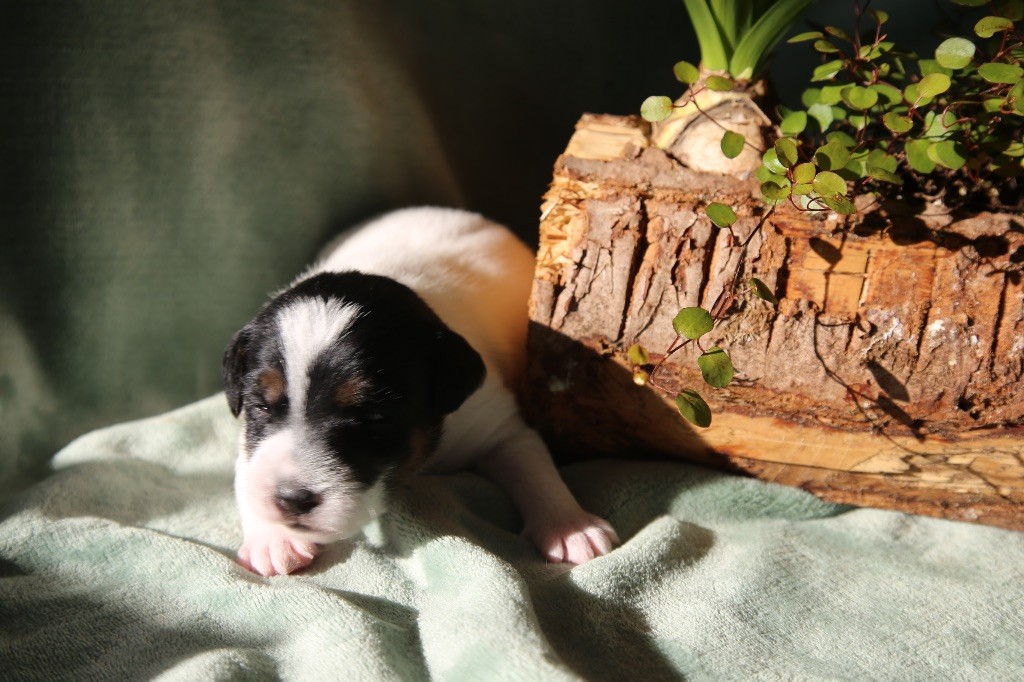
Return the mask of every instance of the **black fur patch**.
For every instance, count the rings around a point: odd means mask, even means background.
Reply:
[[[319,274],[304,280],[267,303],[250,323],[236,334],[224,355],[223,376],[228,402],[236,416],[243,410],[247,411],[246,444],[250,454],[260,442],[288,423],[307,441],[297,445],[318,452],[326,450],[353,471],[359,482],[370,486],[387,467],[399,467],[410,460],[425,441],[436,447],[437,438],[423,439],[423,433],[440,433],[445,415],[455,411],[481,384],[486,373],[482,360],[463,338],[449,329],[419,296],[407,287],[389,278],[353,272]],[[292,415],[287,399],[270,406],[262,401],[258,377],[265,368],[285,372],[288,364],[278,332],[276,314],[284,308],[317,298],[325,300],[338,300],[358,306],[360,313],[340,337],[311,362],[304,415]],[[356,379],[361,385],[356,399],[338,402],[337,389]]]

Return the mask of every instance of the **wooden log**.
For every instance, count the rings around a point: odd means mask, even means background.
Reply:
[[[740,244],[754,229],[763,210],[754,181],[705,174],[683,167],[649,143],[643,123],[636,118],[586,115],[559,161],[542,208],[540,243],[531,305],[530,364],[524,404],[529,417],[563,456],[670,454],[807,489],[829,500],[889,508],[1024,529],[1024,220],[1008,214],[962,215],[936,207],[887,202],[848,218],[781,207],[744,251]],[[732,385],[719,391],[704,385],[689,347],[671,357],[658,374],[669,394],[633,384],[625,350],[637,341],[653,351],[667,348],[675,337],[670,320],[682,306],[712,306],[737,270],[763,280],[781,300],[777,308],[745,292],[704,344],[726,347],[738,371]],[[715,411],[712,427],[698,430],[683,421],[673,406],[674,391],[696,388]],[[730,204],[740,216],[732,235],[711,225],[701,209],[711,201]]]

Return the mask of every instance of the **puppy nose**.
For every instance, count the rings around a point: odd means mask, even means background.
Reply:
[[[286,483],[278,486],[276,504],[281,511],[290,515],[302,515],[308,513],[321,503],[322,499],[321,495],[299,485]]]

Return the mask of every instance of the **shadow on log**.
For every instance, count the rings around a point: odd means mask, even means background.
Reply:
[[[726,412],[715,414],[713,430],[697,430],[689,424],[653,389],[634,385],[630,369],[618,359],[619,352],[599,340],[577,341],[534,322],[530,328],[531,364],[525,381],[531,387],[523,403],[527,419],[539,429],[560,462],[607,457],[676,458],[807,490],[831,502],[884,508],[1023,530],[1020,437],[988,432],[957,441],[927,440],[809,427],[771,417],[757,417]]]

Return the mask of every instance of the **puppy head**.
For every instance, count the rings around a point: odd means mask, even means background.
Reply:
[[[300,282],[269,302],[232,340],[224,355],[223,380],[231,412],[244,418],[236,480],[236,494],[263,522],[284,524],[309,541],[328,542],[355,534],[385,503],[390,488],[399,476],[414,470],[436,447],[444,417],[457,409],[482,383],[485,372],[483,361],[463,338],[448,328],[413,291],[389,278],[352,272],[319,274]]]

